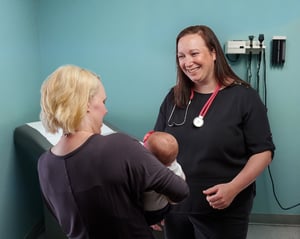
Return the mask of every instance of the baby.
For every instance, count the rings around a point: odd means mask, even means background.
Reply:
[[[144,137],[143,141],[144,145],[148,150],[154,154],[159,161],[180,177],[185,180],[185,175],[180,165],[177,161],[176,158],[178,154],[178,145],[177,141],[174,136],[168,133],[164,132],[154,131],[149,131]],[[144,192],[144,206],[145,214],[148,224],[151,225],[161,221],[169,210],[171,202],[163,195],[159,194],[154,191]]]

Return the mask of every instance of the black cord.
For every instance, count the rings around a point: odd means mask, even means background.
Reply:
[[[298,203],[294,205],[286,207],[282,206],[282,204],[280,202],[276,193],[275,186],[273,178],[271,171],[270,165],[268,165],[268,171],[270,178],[272,187],[272,191],[275,199],[277,203],[282,210],[289,210],[294,208],[300,206],[300,203]],[[267,92],[266,75],[266,61],[265,50],[263,50],[263,56],[264,74],[264,103],[267,108]]]
[[[279,201],[279,200],[275,191],[274,181],[272,176],[270,166],[268,166],[268,170],[271,181],[272,186],[273,194],[277,203],[281,209],[285,210],[289,210],[296,207],[300,206],[300,203],[298,203],[294,205],[287,207],[283,207]]]
[[[248,59],[247,74],[247,81],[250,85],[251,84],[252,78],[251,66],[252,62],[252,52],[249,52]]]
[[[239,54],[234,54],[235,58],[234,59],[230,56],[233,54],[226,54],[227,59],[231,62],[237,62],[240,56]]]
[[[265,57],[265,56],[264,52],[265,53],[263,46],[264,36],[264,34],[259,34],[259,37],[258,38],[260,50],[258,56],[257,74],[257,87],[256,87],[258,92],[260,92],[260,69],[261,65],[262,55],[264,55],[263,57]],[[266,71],[266,67],[264,64],[264,74]],[[264,89],[266,89],[266,85],[264,85]],[[265,79],[264,77],[264,81],[265,83]]]
[[[264,72],[263,80],[264,84],[264,103],[267,107],[267,89],[266,74],[266,57],[265,50],[264,48],[262,52],[263,56],[263,60]]]
[[[256,88],[256,89],[259,94],[260,82],[260,71],[261,61],[262,55],[262,51],[260,51],[258,55],[257,71],[257,75]]]

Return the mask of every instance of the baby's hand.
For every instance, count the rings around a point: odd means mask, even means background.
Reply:
[[[149,226],[154,230],[157,231],[162,231],[163,229],[164,224],[164,220],[160,221],[162,222]]]

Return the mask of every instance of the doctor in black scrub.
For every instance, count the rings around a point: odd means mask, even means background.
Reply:
[[[154,129],[158,131],[165,131],[174,135],[179,144],[179,150],[178,161],[181,165],[186,175],[186,180],[190,188],[190,195],[182,204],[173,206],[172,210],[165,219],[165,238],[170,239],[212,239],[245,239],[247,235],[249,218],[255,194],[255,180],[271,162],[275,149],[265,107],[258,94],[249,84],[238,77],[232,70],[226,60],[219,42],[213,31],[207,26],[199,25],[188,27],[182,30],[177,37],[176,44],[177,82],[162,102]]]

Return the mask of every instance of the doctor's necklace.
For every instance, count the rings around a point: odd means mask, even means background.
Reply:
[[[198,127],[202,127],[204,123],[204,118],[208,110],[215,98],[219,91],[220,87],[219,83],[216,88],[205,104],[202,108],[198,116],[194,118],[193,123],[194,126],[200,128]]]

